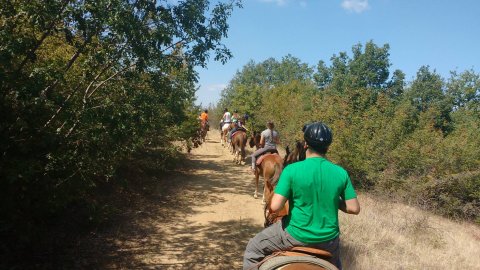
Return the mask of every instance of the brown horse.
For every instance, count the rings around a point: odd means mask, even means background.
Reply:
[[[305,247],[295,247],[287,251],[278,251],[267,257],[259,268],[261,270],[287,269],[306,270],[339,270],[336,266],[331,263],[332,254],[327,251],[315,248]],[[283,209],[277,212],[270,213],[268,210],[273,194],[273,190],[275,186],[271,186],[267,185],[266,188],[269,188],[269,196],[264,209],[265,217],[265,221],[264,226],[267,227],[280,220],[289,213],[289,205],[287,201]],[[297,141],[294,149],[291,153],[288,146],[286,149],[286,154],[284,158],[284,165],[285,167],[292,163],[306,159],[306,149],[304,146],[304,142]]]
[[[266,257],[257,268],[260,270],[281,270],[279,269],[288,270],[338,270],[338,268],[329,261],[333,255],[330,252],[319,249],[306,247],[294,247],[290,250],[286,251],[278,251]]]
[[[271,213],[269,212],[268,205],[270,205],[271,200],[273,196],[273,191],[276,186],[266,186],[272,189],[266,192],[271,195],[267,198],[267,202],[264,209],[264,213],[265,221],[264,226],[267,227],[271,225],[280,220],[289,213],[289,205],[287,201],[284,207],[280,211]],[[285,167],[292,163],[306,159],[306,149],[303,142],[297,141],[294,150],[290,152],[288,145],[286,149],[286,154],[284,158],[283,166]]]
[[[255,171],[255,187],[254,198],[258,198],[258,192],[259,178],[262,174],[264,181],[264,185],[262,199],[262,203],[266,203],[265,198],[269,198],[272,191],[278,180],[283,169],[283,161],[282,159],[276,150],[272,149],[271,151],[264,154],[257,160],[257,165]],[[249,143],[250,147],[256,146],[258,150],[260,147],[260,139],[261,137],[259,133],[255,132],[251,135]]]
[[[238,164],[242,164],[242,160],[245,164],[245,148],[247,141],[247,136],[245,131],[241,129],[236,131],[232,138],[232,146],[234,153],[234,162]]]
[[[206,140],[207,134],[209,130],[209,123],[206,121],[201,123],[200,135],[203,142],[207,141]]]
[[[284,160],[284,167],[285,167],[290,164],[295,162],[304,160],[306,157],[306,149],[304,146],[304,142],[302,141],[297,141],[294,149],[291,153],[288,146],[287,146],[286,150],[286,154]]]

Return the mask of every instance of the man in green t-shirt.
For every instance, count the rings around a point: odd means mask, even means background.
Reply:
[[[306,159],[288,166],[284,169],[281,175],[270,205],[270,211],[276,212],[282,209],[287,200],[289,201],[289,215],[282,220],[265,229],[249,241],[244,254],[243,269],[251,269],[266,256],[278,250],[288,250],[295,246],[315,247],[331,252],[333,256],[332,262],[341,270],[339,242],[338,210],[351,214],[357,215],[360,211],[360,205],[348,174],[343,168],[327,160],[325,156],[332,141],[332,132],[324,123],[316,122],[304,127],[304,135],[306,151]]]

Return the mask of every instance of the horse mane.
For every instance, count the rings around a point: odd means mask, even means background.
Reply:
[[[249,144],[250,148],[252,148],[257,145],[260,141],[261,136],[259,132],[255,131],[253,131],[253,133],[250,137]]]
[[[274,165],[275,172],[271,179],[270,184],[274,187],[276,186],[280,177],[280,175],[283,170],[282,166],[277,164]]]
[[[296,141],[295,146],[295,148],[290,152],[288,145],[287,148],[287,152],[284,159],[284,167],[295,162],[305,160],[306,156],[306,149],[302,146],[304,145],[302,141]]]

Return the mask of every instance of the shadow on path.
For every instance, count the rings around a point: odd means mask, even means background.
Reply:
[[[244,219],[211,221],[191,223],[188,218],[200,214],[198,207],[208,208],[227,202],[223,194],[232,194],[236,196],[249,195],[253,192],[253,176],[245,179],[245,166],[238,166],[228,160],[220,159],[222,155],[202,152],[201,154],[194,154],[182,161],[182,169],[160,177],[153,169],[136,168],[127,175],[140,183],[138,187],[134,187],[122,202],[121,194],[117,194],[121,202],[116,208],[114,217],[104,226],[86,236],[82,237],[67,250],[63,260],[59,262],[60,268],[79,269],[240,269],[245,245],[251,237],[262,229],[259,223],[249,218]]]

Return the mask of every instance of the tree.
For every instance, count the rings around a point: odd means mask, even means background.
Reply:
[[[362,53],[362,45],[358,44],[352,47],[353,58],[349,64],[349,70],[352,77],[352,87],[363,87],[379,89],[384,87],[389,76],[389,69],[390,65],[389,58],[389,45],[387,44],[380,48],[371,41],[370,41],[365,44],[365,49]]]
[[[182,129],[197,124],[192,112],[197,74],[193,71],[193,66],[204,66],[211,53],[215,60],[223,62],[231,58],[231,52],[221,43],[228,30],[227,20],[234,8],[240,6],[240,1],[218,2],[212,5],[206,0],[187,0],[178,2],[141,0],[135,1],[118,0],[78,1],[35,1],[3,1],[0,5],[0,44],[0,70],[1,86],[0,111],[2,118],[0,125],[0,218],[2,239],[24,235],[26,240],[45,224],[48,217],[59,214],[73,204],[92,203],[91,195],[96,185],[110,181],[117,168],[135,153],[152,146],[167,150],[172,140],[187,140],[192,133],[190,128]],[[0,243],[0,248],[15,251],[5,246],[9,241]]]

